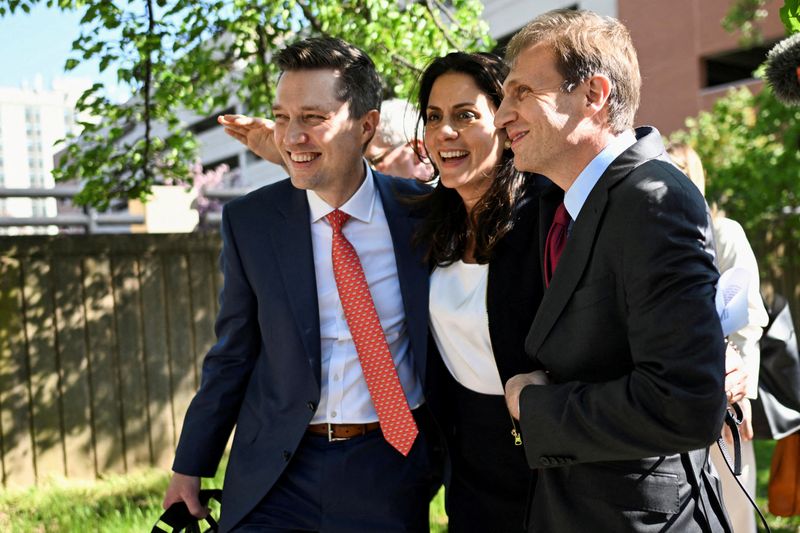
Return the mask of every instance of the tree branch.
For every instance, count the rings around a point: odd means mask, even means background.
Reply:
[[[431,0],[425,0],[425,4],[428,12],[429,12],[434,23],[451,47],[457,50],[461,48],[451,37],[449,32],[442,24],[437,17],[434,7]]]
[[[150,183],[152,178],[149,159],[150,159],[151,139],[151,118],[150,113],[151,103],[152,63],[152,52],[150,48],[149,37],[154,33],[155,21],[153,10],[152,0],[147,0],[146,5],[146,11],[148,19],[148,25],[147,36],[144,47],[145,55],[145,71],[143,87],[144,93],[144,122],[145,126],[144,141],[144,151],[142,165],[143,174],[145,183]]]

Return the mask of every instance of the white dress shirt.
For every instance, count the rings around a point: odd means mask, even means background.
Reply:
[[[489,265],[465,263],[459,260],[448,266],[435,268],[430,279],[429,318],[434,339],[445,364],[452,376],[463,386],[478,393],[500,395],[504,393],[503,387],[492,349],[488,325],[488,317],[486,301]]]
[[[599,153],[593,159],[581,172],[565,194],[564,203],[572,221],[576,221],[581,209],[592,190],[603,174],[616,158],[636,142],[635,133],[631,130],[627,130],[617,136]]]
[[[354,343],[348,327],[334,277],[332,261],[332,230],[325,216],[334,210],[312,190],[306,192],[310,208],[312,241],[320,320],[321,354],[321,392],[319,405],[311,423],[366,423],[378,420],[362,371]],[[422,386],[415,371],[409,341],[392,240],[382,203],[374,184],[372,172],[365,162],[366,177],[360,189],[339,209],[351,216],[341,231],[357,252],[404,391],[412,410],[423,402]]]

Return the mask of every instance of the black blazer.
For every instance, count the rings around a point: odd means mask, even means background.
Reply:
[[[320,327],[307,193],[292,186],[288,179],[259,189],[225,206],[222,224],[223,249],[219,260],[225,278],[215,330],[218,340],[204,359],[201,387],[187,411],[172,470],[183,474],[207,477],[213,476],[235,423],[236,429],[225,479],[220,531],[227,531],[253,509],[281,475],[304,435],[320,399]],[[410,346],[418,375],[425,385],[427,346],[428,273],[420,250],[411,249],[411,236],[417,221],[395,195],[413,195],[425,191],[426,186],[374,173],[376,188],[382,201],[393,242]]]
[[[524,342],[543,295],[542,271],[538,241],[540,219],[539,210],[539,190],[535,184],[529,183],[515,210],[513,227],[496,245],[489,263],[486,302],[491,345],[502,383],[517,374],[530,372],[540,366],[525,353]],[[434,385],[426,395],[426,399],[431,406],[439,424],[446,436],[453,430],[449,414],[452,408],[449,404],[453,397],[448,390],[452,380],[431,335],[429,342],[429,374]]]
[[[712,256],[706,251],[704,233],[708,223],[704,200],[695,186],[666,160],[660,135],[652,128],[639,128],[636,143],[614,161],[591,192],[573,226],[560,262],[526,339],[526,352],[548,371],[552,385],[525,387],[520,399],[523,440],[529,465],[541,469],[530,515],[530,530],[567,532],[602,531],[721,531],[725,520],[718,501],[718,482],[704,468],[708,445],[718,438],[726,404],[724,392],[724,342],[713,302],[718,276]],[[550,216],[562,195],[557,191],[543,196],[542,216]]]

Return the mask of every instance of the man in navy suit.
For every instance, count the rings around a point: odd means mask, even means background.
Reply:
[[[216,326],[218,341],[204,359],[202,385],[187,411],[173,467],[174,473],[164,500],[165,507],[182,500],[197,517],[206,513],[197,500],[201,477],[213,477],[234,424],[236,429],[226,474],[220,527],[222,531],[427,531],[431,467],[424,391],[427,330],[427,271],[419,252],[411,247],[414,219],[398,197],[422,193],[426,186],[373,173],[362,156],[378,125],[382,86],[371,60],[362,50],[336,38],[316,38],[293,43],[276,56],[281,72],[274,103],[275,141],[291,178],[262,188],[228,204],[223,212],[221,266],[225,279]],[[400,404],[388,409],[389,414],[406,413],[405,425],[417,426],[401,445],[394,435],[396,425],[368,385],[358,330],[342,298],[341,278],[335,272],[337,239],[343,235],[357,254],[378,320],[374,320],[390,372],[400,383]],[[337,213],[348,219],[337,238],[333,230]]]

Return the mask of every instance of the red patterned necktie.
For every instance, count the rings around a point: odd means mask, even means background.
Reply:
[[[550,282],[566,243],[568,226],[571,219],[563,202],[562,202],[555,211],[554,219],[548,232],[545,245],[544,260],[544,269],[546,286],[549,287]]]
[[[332,258],[334,275],[346,320],[352,336],[369,392],[380,422],[382,431],[387,442],[404,455],[408,454],[418,433],[418,429],[410,410],[379,320],[359,258],[354,248],[342,233],[342,226],[351,216],[337,209],[326,216],[333,230],[332,247]]]

